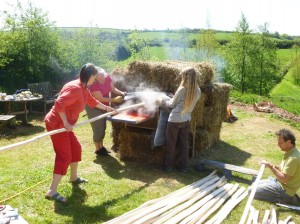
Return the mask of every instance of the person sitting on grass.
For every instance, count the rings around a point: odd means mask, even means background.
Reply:
[[[259,181],[256,192],[254,196],[255,199],[263,200],[268,201],[275,203],[287,203],[298,204],[300,201],[298,196],[296,193],[300,186],[300,151],[296,147],[296,139],[294,134],[289,130],[285,129],[281,129],[276,133],[279,147],[284,153],[280,166],[276,166],[264,160],[263,159],[262,163],[271,170],[275,177],[269,177],[269,179],[264,179]]]

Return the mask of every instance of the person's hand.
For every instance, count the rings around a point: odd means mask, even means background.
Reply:
[[[73,130],[73,126],[72,125],[67,122],[69,121],[65,121],[63,122],[65,127],[68,132]]]
[[[157,98],[155,102],[157,105],[161,105],[163,101],[164,100],[160,97],[158,98]]]
[[[121,103],[123,100],[122,96],[117,96],[111,99],[113,100],[110,102],[117,103]]]
[[[127,92],[125,90],[123,93],[123,96],[126,96],[127,94]]]
[[[114,115],[117,114],[117,110],[111,107],[107,106],[106,109],[107,112],[115,112],[113,113]]]
[[[261,163],[264,164],[265,164],[266,167],[271,168],[272,166],[272,164],[264,160],[263,159]]]

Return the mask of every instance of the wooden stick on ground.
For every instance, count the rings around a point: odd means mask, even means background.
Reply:
[[[200,224],[205,222],[207,218],[217,210],[225,201],[235,193],[238,188],[238,184],[235,184],[233,188],[223,197],[212,202],[213,203],[213,207],[208,211],[201,217],[197,217],[199,218],[196,224]]]
[[[271,212],[270,224],[277,224],[277,216],[276,211],[273,205],[271,205],[270,213]]]
[[[138,207],[146,207],[158,202],[164,200],[168,198],[175,197],[177,197],[186,193],[195,188],[196,188],[210,180],[216,177],[215,175],[217,172],[217,170],[215,170],[207,176],[201,179],[200,180],[193,183],[182,188],[167,195],[166,196],[151,200],[150,200],[146,202],[140,206]]]
[[[195,212],[195,211],[199,209],[206,203],[220,193],[229,188],[231,188],[234,186],[231,184],[226,184],[226,185],[219,188],[211,193],[210,192],[214,189],[208,190],[204,190],[208,192],[207,196],[200,200],[195,203],[189,207],[185,209],[180,211],[181,212],[174,216],[172,218],[165,222],[165,224],[182,223],[187,223],[191,217],[191,214]],[[180,222],[181,220],[185,220],[181,222]]]
[[[288,224],[290,220],[292,217],[293,216],[288,216],[283,222],[283,224]]]
[[[263,216],[262,224],[268,224],[268,222],[270,214],[270,210],[265,210],[264,217]]]
[[[261,167],[255,182],[252,185],[252,187],[251,192],[249,197],[245,208],[241,219],[239,223],[240,224],[244,224],[246,220],[250,207],[256,191],[258,183],[260,180],[263,174],[265,166],[265,164],[261,164]]]
[[[60,129],[54,130],[37,136],[30,139],[13,144],[7,146],[1,147],[0,148],[0,152],[3,151],[10,149],[15,148],[22,145],[27,144],[31,142],[36,141],[44,137],[59,133],[66,131],[65,127]],[[103,114],[88,120],[82,122],[77,124],[72,128],[76,128],[95,121],[109,116],[115,114],[115,112],[109,112],[104,114]],[[140,103],[129,106],[116,110],[117,112],[121,112],[130,109],[143,106],[145,103],[146,102],[141,102],[143,103]]]
[[[157,203],[145,208],[139,213],[133,216],[128,219],[122,221],[122,224],[127,224],[132,223],[137,220],[159,209],[164,207],[164,206],[168,205],[175,200],[174,198],[170,198],[172,199],[165,200],[161,202]],[[205,183],[198,188],[191,190],[185,194],[180,196],[181,197],[176,198],[176,201],[177,203],[181,203],[191,198],[198,192],[202,190],[206,185],[210,185],[216,182],[221,178],[217,177],[212,180],[206,183]]]
[[[214,217],[207,222],[205,223],[208,224],[212,224],[212,223],[216,224],[220,224],[225,219],[235,206],[241,202],[248,194],[248,191],[244,188],[246,187],[241,187],[232,197],[222,208]],[[238,195],[240,196],[237,196]]]
[[[189,192],[194,189],[197,188],[202,188],[210,183],[211,181],[214,182],[216,181],[216,178],[219,179],[215,174],[216,174],[216,170],[215,169],[212,173],[205,177],[197,181],[178,190],[163,197],[146,202],[137,208],[122,215],[106,222],[105,223],[105,224],[122,223],[136,215],[139,214],[147,209],[152,208],[157,204],[160,203],[164,203],[170,201],[175,200],[172,198],[176,198],[183,195],[187,192]]]
[[[231,184],[231,187],[227,189],[226,189],[221,193],[217,195],[207,203],[204,204],[201,208],[197,210],[192,214],[191,214],[189,219],[185,219],[190,221],[188,221],[189,224],[193,224],[197,222],[198,222],[199,219],[203,217],[208,213],[210,213],[211,208],[220,200],[228,196],[229,192],[233,191],[231,190],[233,189],[237,190],[238,186],[238,184],[234,185]]]
[[[299,210],[300,212],[300,207],[298,206],[289,205],[278,203],[276,205],[283,207],[292,209],[297,210]]]

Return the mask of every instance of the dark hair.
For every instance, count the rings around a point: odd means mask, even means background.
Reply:
[[[280,130],[276,132],[277,137],[278,136],[281,136],[284,140],[286,143],[289,139],[291,142],[291,144],[295,145],[295,143],[296,139],[294,133],[287,129],[280,129]]]
[[[80,71],[79,77],[80,75],[80,81],[84,84],[85,88],[87,84],[88,82],[88,81],[92,75],[96,75],[98,74],[98,70],[96,69],[95,65],[91,63],[86,63],[88,64],[83,65]]]

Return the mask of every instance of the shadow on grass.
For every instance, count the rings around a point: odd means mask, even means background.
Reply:
[[[35,125],[30,123],[25,124],[23,123],[16,123],[18,124],[13,124],[2,126],[0,128],[0,133],[1,137],[9,139],[12,139],[20,137],[30,136],[38,133],[42,133],[45,131],[45,127],[39,125]]]
[[[197,163],[202,159],[207,159],[217,161],[223,163],[244,167],[244,165],[245,161],[249,159],[252,155],[250,153],[246,152],[241,149],[231,145],[223,141],[219,141],[210,149],[198,155],[194,160],[195,165],[197,166]],[[246,174],[242,174],[232,171],[232,175],[230,178],[230,180],[247,184],[251,184],[251,182],[252,176],[246,175],[250,178],[245,180]],[[205,170],[212,170],[216,168],[214,167],[205,166]],[[219,173],[223,173],[222,170],[218,169]]]
[[[85,190],[80,188],[80,186],[73,186],[71,195],[68,199],[68,204],[66,205],[56,202],[55,203],[55,212],[61,215],[73,217],[73,223],[87,223],[104,222],[109,220],[115,218],[115,216],[108,215],[107,212],[110,206],[112,206],[120,201],[126,200],[131,196],[141,191],[149,185],[144,186],[139,188],[118,198],[113,199],[99,205],[93,206],[83,205],[87,198],[87,194]]]
[[[243,166],[246,160],[250,158],[251,154],[242,150],[243,149],[238,148],[223,141],[219,141],[211,148],[200,155],[201,159],[209,159],[221,162],[239,166]]]

